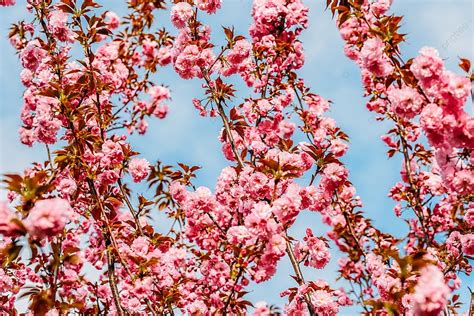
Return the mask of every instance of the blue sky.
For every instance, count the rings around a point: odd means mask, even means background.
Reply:
[[[364,203],[364,211],[381,230],[400,236],[406,231],[405,225],[393,215],[392,208],[395,203],[386,197],[389,189],[399,179],[400,159],[387,160],[385,145],[380,140],[380,136],[389,129],[389,125],[374,121],[374,115],[366,111],[358,67],[343,55],[343,44],[330,13],[324,10],[325,1],[305,1],[310,7],[310,27],[301,35],[306,53],[306,63],[300,73],[313,91],[334,102],[330,114],[350,137],[350,148],[344,160],[351,171],[350,177]],[[172,93],[169,116],[164,120],[151,120],[148,133],[143,136],[129,138],[135,145],[134,149],[151,162],[161,160],[169,164],[179,161],[189,164],[202,166],[197,184],[213,188],[218,174],[228,163],[222,156],[217,136],[221,127],[219,120],[199,117],[190,100],[202,95],[198,80],[185,81],[178,78],[169,67],[157,72],[154,78],[155,82],[169,85]],[[473,1],[469,0],[395,0],[391,12],[405,16],[401,32],[408,33],[407,42],[402,45],[404,59],[415,56],[420,47],[431,46],[437,48],[451,70],[458,71],[457,56],[473,59]],[[31,19],[24,11],[25,0],[18,0],[17,6],[0,9],[0,173],[20,172],[32,162],[45,160],[45,149],[41,146],[27,147],[20,144],[17,130],[20,125],[19,115],[23,88],[19,79],[21,67],[7,40],[8,29],[11,23],[21,19]],[[213,38],[218,46],[222,41],[219,26],[235,26],[236,32],[245,35],[251,22],[250,12],[251,0],[223,0],[223,6],[217,15],[205,17],[205,21],[213,25]],[[253,301],[263,300],[280,305],[284,302],[279,296],[279,292],[295,284],[288,276],[292,271],[286,258],[280,263],[278,276],[263,284],[252,286],[249,298]],[[327,227],[322,225],[317,214],[303,213],[297,221],[292,231],[293,236],[303,237],[306,227],[311,227],[315,233],[324,234]],[[337,255],[324,270],[305,270],[306,279],[336,279]],[[107,9],[121,13],[124,8],[124,1],[99,1]],[[468,298],[466,286],[474,287],[474,282],[464,277],[462,300],[467,303]],[[170,24],[166,14],[158,16],[172,33],[176,31]],[[347,315],[356,314],[358,309],[352,308],[341,313]],[[473,114],[473,106],[471,102],[467,107],[468,112]],[[239,80],[235,80],[239,87],[243,87]],[[0,198],[6,197],[3,189]],[[140,192],[146,188],[136,187]]]

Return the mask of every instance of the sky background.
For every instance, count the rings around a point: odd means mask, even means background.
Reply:
[[[400,157],[388,160],[385,146],[379,138],[391,127],[385,123],[376,122],[374,115],[366,110],[358,66],[343,55],[343,45],[330,12],[325,10],[325,1],[321,0],[304,1],[310,8],[310,26],[301,37],[306,53],[306,63],[299,73],[314,92],[334,102],[329,114],[350,137],[350,148],[344,159],[350,171],[350,178],[362,199],[366,216],[372,219],[377,228],[399,236],[406,232],[406,225],[392,213],[394,202],[386,197],[390,187],[399,179]],[[201,167],[196,184],[213,188],[220,171],[229,164],[223,157],[217,136],[221,128],[220,120],[200,117],[192,105],[191,99],[202,95],[199,80],[182,80],[168,67],[155,74],[153,81],[168,85],[172,92],[169,115],[165,120],[149,120],[150,126],[146,135],[129,137],[135,150],[151,162],[159,160],[172,165],[178,161]],[[408,33],[407,42],[402,45],[402,55],[407,59],[415,56],[422,46],[431,46],[437,48],[449,69],[459,72],[457,65],[459,56],[473,60],[473,0],[395,0],[390,12],[405,16],[402,26],[402,33]],[[44,146],[39,145],[29,148],[20,143],[17,131],[20,125],[19,115],[22,104],[21,98],[23,89],[19,77],[21,66],[7,40],[8,29],[11,23],[24,19],[28,21],[32,18],[24,9],[25,0],[18,0],[16,7],[0,8],[0,174],[20,172],[34,161],[42,162],[46,156]],[[251,0],[223,0],[222,9],[215,15],[202,19],[213,27],[213,41],[217,46],[224,42],[219,26],[234,26],[237,34],[248,35],[248,28],[251,23]],[[251,286],[248,298],[253,302],[261,300],[282,306],[286,299],[278,297],[281,291],[296,284],[288,275],[293,273],[289,261],[285,258],[280,262],[278,275],[266,283]],[[316,234],[324,235],[328,227],[320,223],[319,215],[305,211],[299,217],[291,232],[293,236],[302,237],[306,228],[311,227]],[[338,256],[334,255],[325,270],[303,270],[307,280],[323,279],[335,280]],[[463,276],[463,286],[460,292],[462,300],[465,304],[464,311],[468,308],[468,293],[467,286],[474,287],[473,279]],[[119,13],[124,12],[124,1],[99,1],[107,9]],[[171,26],[167,14],[160,14],[158,24],[167,26],[170,32],[176,33],[176,29]],[[342,315],[358,314],[359,309],[355,307],[340,311]],[[465,108],[472,116],[474,107],[470,102]],[[134,187],[142,194],[146,187]],[[244,87],[239,80],[234,80],[238,87]],[[0,198],[4,199],[6,191],[2,189]],[[331,282],[336,287],[344,284]],[[245,90],[241,97],[247,95],[249,91]]]

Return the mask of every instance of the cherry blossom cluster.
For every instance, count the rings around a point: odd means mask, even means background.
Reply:
[[[288,3],[269,1],[256,1],[251,12],[255,22],[250,28],[251,44],[242,35],[235,35],[232,29],[223,28],[228,42],[221,51],[213,52],[214,44],[209,43],[210,29],[198,21],[191,4],[178,2],[171,10],[172,21],[179,30],[175,45],[174,68],[185,79],[197,77],[204,80],[205,98],[192,101],[202,116],[220,117],[224,126],[221,133],[222,149],[226,158],[237,166],[224,169],[218,179],[214,195],[206,188],[199,188],[194,192],[186,192],[182,185],[173,185],[172,192],[188,219],[185,229],[187,237],[213,256],[217,245],[224,262],[238,261],[245,257],[246,266],[229,274],[232,290],[227,296],[231,302],[233,293],[248,284],[246,271],[254,282],[262,282],[273,276],[280,258],[287,255],[292,262],[299,288],[289,290],[290,304],[285,307],[288,313],[333,313],[341,306],[352,304],[342,291],[323,286],[318,289],[305,282],[299,264],[304,263],[320,270],[330,261],[327,241],[322,237],[315,237],[309,230],[304,242],[297,242],[294,249],[289,231],[299,213],[308,209],[322,213],[324,222],[336,228],[327,234],[344,250],[349,251],[349,244],[360,244],[359,235],[373,235],[377,232],[367,220],[353,213],[354,208],[361,205],[348,179],[348,171],[339,159],[347,150],[347,137],[326,114],[330,102],[310,91],[294,72],[304,64],[304,54],[297,36],[308,26],[307,9],[299,0]],[[222,79],[237,73],[251,89],[250,96],[237,106],[231,106],[234,94],[233,85]],[[296,130],[306,134],[310,142],[293,145],[292,137]],[[311,170],[313,174],[311,183],[304,188],[294,181]],[[345,220],[354,222],[358,235],[352,236]],[[313,295],[322,296],[333,303],[313,300]],[[317,186],[312,184],[320,176]]]
[[[455,304],[448,304],[449,293],[460,286],[459,272],[470,274],[472,270],[472,255],[473,223],[470,217],[473,205],[472,194],[474,188],[473,149],[473,118],[465,110],[465,105],[472,92],[472,75],[460,75],[445,69],[444,62],[434,48],[424,47],[415,58],[404,61],[401,56],[399,45],[404,39],[404,35],[398,33],[402,18],[388,14],[391,1],[366,1],[359,5],[350,5],[343,10],[337,7],[337,0],[331,3],[332,11],[338,13],[338,22],[341,36],[346,43],[344,50],[347,56],[360,66],[366,96],[370,97],[366,108],[378,114],[380,120],[390,120],[394,127],[382,139],[387,145],[389,158],[399,153],[402,157],[401,178],[390,191],[389,196],[398,203],[394,209],[395,214],[406,218],[410,231],[404,242],[404,251],[409,255],[426,252],[425,257],[435,265],[412,273],[415,277],[420,274],[419,284],[412,289],[410,283],[402,284],[398,278],[388,277],[387,269],[379,258],[371,256],[372,268],[381,301],[390,302],[396,310],[406,310],[421,314],[438,313],[452,308]],[[461,68],[469,73],[470,62],[461,58]],[[430,148],[426,147],[423,135],[427,138]],[[397,297],[395,293],[404,294]]]
[[[155,10],[163,9],[163,3],[157,0],[153,5],[143,1],[129,2],[129,15],[124,19],[110,11],[102,11],[97,3],[90,1],[77,2],[73,1],[28,1],[27,10],[35,17],[31,23],[23,22],[13,25],[10,35],[11,44],[17,49],[22,66],[21,80],[25,87],[20,136],[22,142],[30,146],[36,142],[46,145],[49,159],[43,164],[36,164],[21,175],[7,175],[8,196],[16,211],[2,203],[2,274],[6,289],[1,296],[3,311],[14,311],[17,298],[25,296],[29,297],[29,310],[35,314],[61,314],[74,310],[86,313],[110,312],[122,315],[132,310],[153,311],[158,313],[159,300],[166,301],[173,291],[161,292],[162,288],[179,279],[182,275],[179,267],[187,253],[179,245],[173,246],[172,237],[163,236],[163,244],[145,219],[131,203],[127,186],[122,183],[129,172],[134,182],[144,181],[151,171],[150,165],[144,158],[134,158],[138,153],[132,151],[127,141],[127,133],[145,133],[149,117],[165,118],[168,108],[165,102],[171,97],[167,87],[153,84],[149,77],[161,66],[168,64],[172,37],[165,31],[154,32],[151,28]],[[156,294],[156,306],[147,306],[144,299]],[[95,280],[88,277],[93,269],[99,277]],[[83,51],[83,56],[75,54],[74,50]],[[152,270],[161,272],[151,278]],[[148,257],[151,263],[145,262],[142,258]],[[147,245],[154,254],[148,254]],[[21,288],[27,284],[31,290]]]

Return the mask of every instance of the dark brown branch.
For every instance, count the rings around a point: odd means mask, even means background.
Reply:
[[[303,286],[305,283],[304,277],[298,262],[295,256],[294,251],[292,247],[291,243],[287,238],[286,245],[286,252],[289,258],[296,276],[296,280],[299,285],[299,286]],[[309,293],[304,294],[304,298],[308,306],[309,314],[312,316],[317,314],[313,305]]]

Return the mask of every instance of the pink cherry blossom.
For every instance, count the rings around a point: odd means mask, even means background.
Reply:
[[[334,315],[338,313],[338,307],[337,303],[333,301],[331,294],[326,291],[322,290],[316,290],[311,296],[311,301],[314,305],[317,311],[322,315]]]
[[[10,209],[6,203],[2,202],[0,202],[0,234],[7,237],[16,235],[15,234],[15,229],[16,231],[19,227],[14,223],[10,220],[17,218],[14,214]]]
[[[404,87],[400,89],[394,88],[388,89],[388,96],[391,106],[392,110],[397,114],[403,117],[410,119],[417,115],[421,112],[424,102],[422,97],[417,91],[412,88],[408,87]]]
[[[48,15],[49,25],[49,31],[59,40],[65,42],[70,42],[74,41],[74,35],[72,31],[67,27],[68,15],[60,10],[54,10]]]
[[[199,9],[207,12],[208,13],[215,13],[221,6],[221,4],[222,0],[196,0],[196,4]]]
[[[146,178],[148,175],[150,171],[150,165],[148,161],[146,159],[142,158],[133,158],[130,163],[129,166],[129,170],[133,178],[134,182],[139,182]]]
[[[1,0],[0,2],[0,6],[11,6],[15,5],[15,2],[17,1],[13,0]]]
[[[359,61],[363,67],[375,74],[377,76],[385,76],[393,70],[393,66],[389,62],[383,51],[384,46],[381,40],[377,38],[373,38],[367,40],[364,45],[360,52]]]
[[[120,19],[118,15],[115,12],[109,11],[105,14],[106,19],[106,23],[109,29],[113,30],[114,29],[118,28],[120,24]]]
[[[466,234],[461,237],[462,251],[467,255],[473,255],[474,253],[474,234]]]
[[[171,20],[173,24],[174,25],[178,28],[183,28],[191,17],[193,16],[193,10],[190,4],[186,2],[178,2],[172,7],[171,12]]]
[[[47,52],[40,46],[39,42],[31,41],[26,46],[21,52],[20,59],[22,63],[23,67],[29,70],[34,71],[37,69],[41,62],[43,62],[46,56]]]
[[[72,210],[68,201],[60,198],[51,198],[53,199],[48,199],[37,201],[34,206],[30,211],[25,223],[25,225],[29,233],[35,238],[39,238],[47,236],[54,236],[59,234],[63,230],[71,215]]]
[[[270,311],[268,307],[267,308],[267,303],[263,301],[262,301],[255,303],[255,310],[253,314],[253,316],[266,316],[270,314]]]
[[[444,281],[444,277],[441,271],[435,266],[431,265],[422,269],[419,279],[415,288],[415,292],[413,295],[414,308],[417,314],[423,315],[436,314],[442,311],[445,307],[450,290]]]
[[[305,265],[313,267],[317,269],[323,269],[329,261],[331,256],[329,252],[328,248],[325,242],[318,238],[313,236],[311,229],[307,229],[306,234],[304,238],[305,244],[298,242],[295,247],[295,253],[298,260],[304,262]]]

